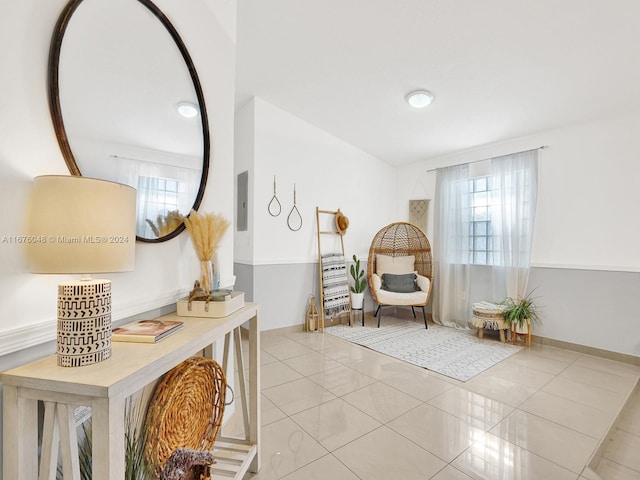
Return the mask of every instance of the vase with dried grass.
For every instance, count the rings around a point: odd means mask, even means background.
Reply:
[[[211,264],[217,250],[220,240],[226,231],[230,223],[219,214],[209,213],[199,213],[192,209],[189,216],[183,218],[186,228],[190,235],[195,250],[200,262],[200,285],[206,292],[210,292],[215,286],[213,282],[214,272],[215,265]]]

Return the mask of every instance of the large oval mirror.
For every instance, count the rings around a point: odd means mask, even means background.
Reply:
[[[138,190],[137,239],[148,242],[164,241],[174,237],[185,228],[179,217],[198,207],[203,196],[208,172],[210,148],[207,114],[200,82],[188,51],[171,22],[150,0],[71,0],[61,14],[54,31],[49,60],[49,96],[52,119],[61,150],[71,173],[128,184]]]

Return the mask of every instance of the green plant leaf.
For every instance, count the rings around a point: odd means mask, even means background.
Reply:
[[[503,316],[507,325],[515,325],[522,328],[529,324],[533,324],[540,323],[538,308],[535,303],[535,299],[531,297],[532,292],[522,298],[517,300],[509,297],[502,301],[501,305],[506,306],[503,312]]]
[[[354,281],[354,285],[349,288],[354,293],[361,293],[365,291],[366,285],[366,279],[364,279],[364,272],[361,268],[359,259],[357,259],[355,253],[352,258],[354,263],[350,267],[350,274]]]

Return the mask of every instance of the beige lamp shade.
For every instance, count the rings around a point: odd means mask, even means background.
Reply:
[[[57,274],[79,273],[84,275],[81,280],[64,282],[58,285],[57,313],[57,365],[65,367],[80,367],[107,360],[111,355],[111,280],[92,280],[90,275],[95,273],[118,272],[133,270],[135,249],[136,190],[128,186],[112,182],[77,176],[41,176],[34,179],[28,223],[28,253],[31,272]]]
[[[128,185],[79,176],[59,176],[51,175],[34,178],[28,224],[28,255],[31,272],[56,274],[71,273],[89,274],[130,271],[134,269],[136,232],[136,190]]]

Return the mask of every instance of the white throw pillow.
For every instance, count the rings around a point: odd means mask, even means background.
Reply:
[[[415,256],[412,255],[408,256],[400,256],[394,257],[386,255],[376,254],[376,274],[381,277],[383,273],[396,274],[405,274],[414,272]]]

